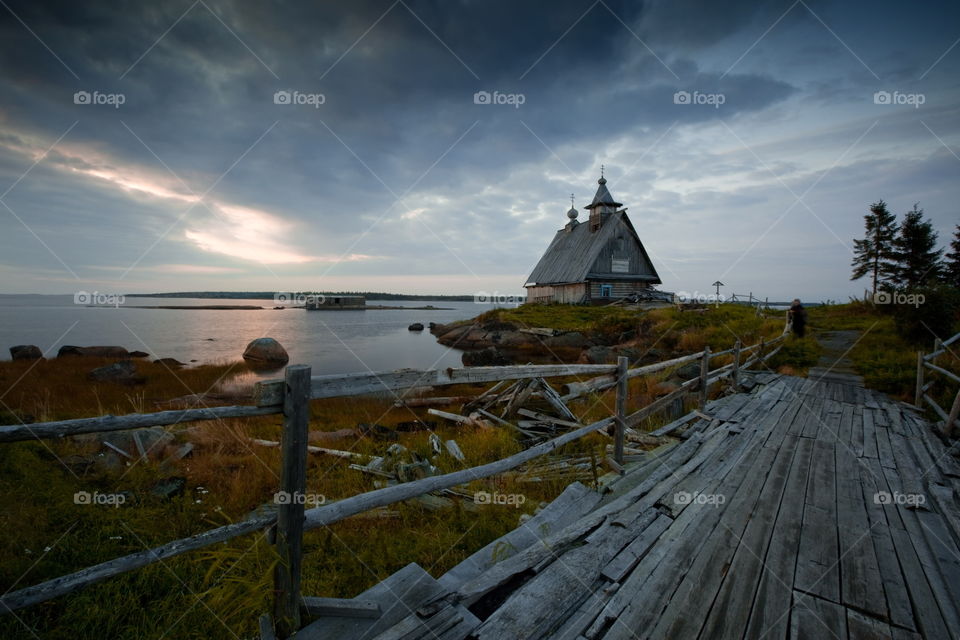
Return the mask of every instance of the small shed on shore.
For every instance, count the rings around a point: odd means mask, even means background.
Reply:
[[[328,295],[307,302],[306,307],[307,310],[349,309],[364,309],[366,306],[365,296],[332,295]]]
[[[583,303],[603,304],[632,295],[646,292],[662,282],[622,204],[615,201],[606,185],[606,179],[601,175],[593,202],[585,207],[589,212],[589,220],[583,223],[578,220],[578,211],[572,207],[567,213],[569,220],[563,229],[559,230],[529,277],[526,286],[529,302]]]

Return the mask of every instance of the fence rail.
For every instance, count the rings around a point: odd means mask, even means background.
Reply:
[[[616,415],[578,428],[506,458],[475,467],[371,491],[307,510],[295,501],[281,505],[276,515],[256,516],[151,549],[117,558],[1,596],[0,615],[59,597],[114,576],[243,535],[270,530],[280,558],[274,576],[275,589],[273,617],[278,637],[288,637],[300,627],[300,575],[302,532],[335,523],[353,515],[508,471],[591,433],[613,427],[614,446],[613,467],[622,470],[624,431],[699,388],[699,409],[704,410],[708,386],[731,375],[736,386],[742,370],[773,356],[780,348],[763,351],[786,338],[788,325],[778,338],[743,347],[738,340],[734,348],[712,353],[708,347],[697,353],[629,370],[626,358],[621,357],[616,365],[533,365],[432,370],[406,370],[359,374],[312,376],[310,366],[293,365],[286,368],[284,380],[258,382],[254,394],[255,406],[235,406],[99,417],[0,427],[0,442],[61,438],[74,435],[172,425],[190,422],[283,414],[281,490],[292,495],[305,492],[309,400],[401,391],[422,387],[525,379],[594,375],[599,377],[569,385],[575,389],[562,400],[617,386]],[[700,375],[682,384],[679,388],[633,413],[625,414],[629,379],[700,360]],[[710,371],[710,359],[732,354],[735,361]],[[741,356],[755,350],[755,354],[741,363]]]
[[[936,358],[948,351],[948,347],[960,338],[960,332],[945,341],[935,340],[933,352],[925,354],[921,351],[917,351],[917,367],[914,405],[922,408],[924,401],[943,421],[940,434],[948,438],[953,436],[960,414],[960,387],[955,396],[949,414],[927,393],[932,387],[937,379],[926,379],[926,369],[932,371],[955,383],[960,384],[960,376],[935,364]]]

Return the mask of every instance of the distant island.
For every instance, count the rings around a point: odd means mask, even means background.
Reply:
[[[285,292],[262,291],[258,292],[208,291],[198,292],[142,293],[128,293],[125,297],[164,298],[232,299],[275,299],[276,294]],[[381,292],[365,292],[361,291],[353,292],[303,292],[297,293],[320,295],[329,297],[342,296],[363,296],[367,299],[382,300],[408,300],[415,301],[436,300],[459,301],[474,301],[475,295],[432,295],[387,293]]]

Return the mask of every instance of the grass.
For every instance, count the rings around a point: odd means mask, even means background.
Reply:
[[[3,590],[16,589],[235,521],[270,501],[279,484],[280,452],[274,448],[254,448],[249,437],[280,440],[280,415],[253,419],[213,421],[179,426],[178,440],[194,443],[194,454],[168,467],[156,461],[131,463],[116,469],[92,467],[85,473],[67,463],[98,453],[99,445],[86,439],[5,444],[0,447],[0,579]],[[140,569],[0,619],[0,638],[131,638],[167,636],[175,638],[250,637],[258,614],[269,609],[274,554],[262,537],[252,535]],[[516,527],[519,517],[559,494],[571,480],[562,476],[542,483],[520,483],[515,473],[471,483],[471,489],[523,494],[527,499],[522,506],[476,506],[456,501],[452,508],[434,512],[413,501],[393,506],[387,519],[357,517],[305,534],[304,594],[350,598],[413,561],[437,577],[479,548]],[[185,369],[174,374],[150,363],[137,363],[148,382],[137,387],[87,383],[86,372],[103,361],[75,360],[0,363],[0,384],[7,393],[8,421],[29,417],[45,420],[156,410],[165,400],[210,388],[244,369],[230,364]],[[359,421],[388,425],[415,419],[436,420],[424,410],[394,409],[392,396],[313,401],[311,431],[354,429]],[[441,473],[485,463],[518,452],[522,446],[504,429],[486,430],[439,424],[435,431],[443,440],[456,439],[467,459],[463,463],[443,454],[436,463]],[[309,461],[307,490],[333,501],[377,488],[377,478],[352,470],[339,458],[311,455]],[[106,493],[129,492],[124,506],[74,504],[74,493],[81,491]],[[168,500],[150,494],[158,478],[181,476],[187,481],[185,494]],[[390,442],[353,438],[324,445],[369,454],[382,454]],[[591,453],[600,460],[606,437],[598,435],[573,443],[554,455]],[[430,456],[428,432],[399,433],[399,443],[422,456]],[[452,396],[481,389],[450,388]]]
[[[905,338],[897,329],[893,316],[874,305],[862,302],[852,302],[844,305],[831,305],[814,308],[809,311],[810,325],[814,331],[856,330],[860,332],[860,337],[848,355],[867,387],[881,391],[906,402],[913,403],[916,380],[916,351],[932,352],[932,337],[929,344],[917,344]],[[930,392],[940,405],[948,410],[956,392],[956,385],[945,384],[938,373],[927,373],[938,381]],[[955,372],[960,372],[960,361],[955,350],[938,358],[938,365]],[[932,419],[939,419],[931,412],[927,416]]]

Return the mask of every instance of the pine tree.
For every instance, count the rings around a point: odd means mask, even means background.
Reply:
[[[896,256],[894,249],[894,242],[897,230],[895,214],[889,213],[885,201],[881,200],[871,205],[870,212],[864,216],[865,224],[865,235],[863,239],[854,241],[854,257],[851,265],[853,269],[851,280],[857,280],[870,274],[872,282],[872,293],[876,295],[879,285],[887,283],[893,274]]]
[[[915,204],[913,210],[906,213],[894,242],[895,258],[894,281],[899,287],[909,288],[932,284],[940,279],[942,270],[942,259],[943,250],[936,248],[938,235],[930,222],[923,219],[923,211]]]
[[[950,245],[951,252],[945,255],[944,272],[944,277],[947,283],[952,286],[960,289],[960,224],[957,224],[954,235]]]

